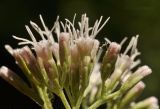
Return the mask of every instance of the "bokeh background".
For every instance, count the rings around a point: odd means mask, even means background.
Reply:
[[[77,19],[80,19],[81,14],[86,13],[90,18],[90,24],[92,25],[94,21],[102,15],[105,19],[110,16],[111,18],[109,22],[97,37],[99,39],[103,41],[103,37],[108,37],[110,40],[119,42],[125,37],[129,37],[140,34],[138,48],[142,53],[140,57],[142,60],[142,64],[147,64],[152,68],[153,72],[150,76],[144,79],[147,87],[146,88],[140,99],[154,95],[160,99],[159,87],[160,81],[160,0],[0,0],[0,66],[5,65],[11,68],[21,75],[18,68],[15,64],[14,60],[7,52],[4,48],[4,44],[9,44],[13,46],[13,47],[17,47],[17,41],[11,37],[13,34],[19,36],[28,36],[26,31],[23,25],[28,25],[30,20],[40,23],[39,18],[39,14],[43,14],[42,15],[48,27],[52,26],[58,14],[60,16],[60,20],[64,20],[64,18],[72,19],[75,13],[77,13]],[[6,82],[0,78],[0,109],[40,109],[37,105],[28,98],[20,93],[11,86]],[[57,101],[55,106],[59,106],[58,101]]]

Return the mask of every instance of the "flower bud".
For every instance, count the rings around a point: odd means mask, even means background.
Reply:
[[[74,46],[71,46],[71,75],[75,77],[71,78],[73,79],[71,80],[76,79],[75,81],[79,82],[80,81],[79,78],[80,80],[79,76],[80,75],[79,72],[80,74],[79,70],[80,66],[79,60],[80,62],[79,53],[76,45],[72,45]],[[74,82],[74,84],[75,84],[75,83]]]
[[[27,84],[15,73],[7,68],[8,67],[2,66],[0,69],[0,77],[1,77],[8,82],[14,86],[14,87],[22,92],[26,90],[24,90],[25,88],[28,89],[29,88]]]
[[[94,45],[94,41],[96,40],[89,37],[85,38],[83,37],[78,38],[76,41],[75,41],[78,48],[78,50],[80,54],[81,58],[84,58],[84,56],[91,56],[91,52]],[[96,43],[95,41],[95,45],[96,47]]]
[[[141,67],[134,73],[130,76],[128,78],[124,84],[122,85],[121,89],[120,89],[122,93],[124,93],[131,88],[140,81],[146,76],[152,73],[152,70],[147,66],[143,66]]]
[[[40,81],[43,80],[43,76],[41,75],[39,67],[36,59],[34,55],[30,49],[30,48],[26,46],[22,48],[20,54],[20,55],[24,60],[25,61],[27,66],[28,66],[29,69],[35,77],[36,79]]]
[[[121,102],[120,103],[119,109],[123,109],[128,106],[129,106],[129,104],[137,98],[142,92],[145,87],[145,84],[141,81],[138,83],[126,93],[124,97],[123,97]]]
[[[59,60],[60,62],[59,55],[59,44],[57,43],[53,43],[51,47],[51,50],[56,60],[57,64],[61,64],[60,63]]]
[[[15,59],[17,64],[18,64],[20,68],[24,71],[24,67],[26,67],[29,71],[28,73],[25,71],[26,73],[24,74],[29,76],[30,75],[34,76],[34,80],[35,79],[39,81],[41,81],[43,77],[42,76],[39,72],[40,72],[38,65],[38,64],[35,57],[32,52],[28,46],[24,46],[23,48],[17,49],[13,49],[8,45],[5,46],[5,47]],[[27,74],[30,73],[29,72],[33,74]]]
[[[23,79],[20,78],[17,74],[6,67],[4,66],[3,65],[0,69],[0,77],[1,77],[14,87],[19,91],[29,97],[36,102],[41,105],[42,105],[42,102],[40,98],[38,98],[37,92],[36,94],[31,88],[28,88],[30,87],[26,84],[28,83],[25,83]]]
[[[71,70],[69,74],[69,82],[71,83],[69,83],[73,93],[72,92],[73,96],[76,96],[77,92],[78,91],[79,91],[81,79],[80,74],[81,76],[81,72],[79,71],[80,67],[80,63],[81,59],[80,61],[80,55],[76,44],[75,44],[71,46]]]
[[[64,62],[68,62],[68,57],[70,54],[69,55],[70,51],[69,45],[70,41],[70,37],[69,33],[60,33],[59,40],[59,52],[61,65],[63,66]]]
[[[73,45],[72,47],[71,45],[71,64],[77,65],[75,64],[78,60],[79,62],[79,57],[80,55],[78,50],[77,45]],[[77,64],[78,64],[78,63],[77,62]]]
[[[41,41],[37,43],[34,47],[37,57],[38,57],[42,58],[43,62],[47,62],[48,60],[52,58],[51,45],[51,43],[47,40],[41,40]]]
[[[94,38],[94,42],[91,53],[91,59],[93,59],[93,61],[96,57],[97,52],[99,48],[99,41],[95,39]]]
[[[109,46],[109,47],[104,56],[103,59],[101,67],[101,76],[103,81],[104,81],[109,77],[115,66],[115,63],[119,54],[121,47],[120,45],[114,42],[112,42]]]
[[[60,33],[59,40],[59,51],[60,61],[61,67],[60,65],[61,69],[61,72],[60,77],[61,75],[60,82],[61,86],[67,85],[66,80],[67,79],[69,78],[69,73],[71,61],[70,52],[70,34],[68,33],[63,32],[65,33]]]
[[[159,109],[158,102],[157,98],[153,97],[149,97],[151,98],[148,98],[135,104],[136,105],[133,105],[132,109]]]

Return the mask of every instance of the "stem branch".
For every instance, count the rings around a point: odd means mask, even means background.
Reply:
[[[58,94],[62,101],[66,109],[71,109],[71,108],[67,100],[63,91],[64,90],[60,90],[59,93],[60,94]]]
[[[115,92],[111,94],[104,98],[102,97],[99,99],[88,108],[89,109],[95,109],[99,107],[101,105],[105,103],[107,103],[105,102],[113,99],[119,95],[121,93],[118,91],[116,92]]]
[[[42,88],[37,86],[38,91],[40,95],[40,96],[44,103],[43,104],[43,109],[53,109],[52,104],[50,100],[47,92],[46,87],[44,87]]]

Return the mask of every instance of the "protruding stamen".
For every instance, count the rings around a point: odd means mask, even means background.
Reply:
[[[33,34],[29,27],[29,26],[26,25],[26,27],[25,25],[26,29],[30,36],[33,42],[36,43],[37,42],[36,39]]]

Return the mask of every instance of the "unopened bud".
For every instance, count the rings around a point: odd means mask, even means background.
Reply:
[[[34,48],[36,52],[37,57],[39,57],[43,59],[43,62],[47,62],[51,57],[52,59],[51,45],[51,43],[47,40],[41,40],[41,41],[37,43],[34,47]]]
[[[136,71],[135,74],[135,75],[138,74],[136,75],[141,75],[143,77],[147,76],[152,73],[152,71],[149,67],[145,65],[146,66],[143,66]]]
[[[132,109],[159,109],[158,102],[157,98],[153,97],[149,97],[151,98],[148,98],[135,104]]]
[[[128,78],[124,84],[122,86],[120,90],[123,92],[121,93],[123,93],[131,88],[140,81],[146,76],[150,74],[151,74],[152,70],[147,66],[143,66],[141,67],[134,73],[129,77]]]
[[[60,33],[59,40],[59,52],[61,65],[63,66],[64,62],[68,61],[69,51],[70,53],[69,49],[70,51],[69,45],[70,41],[70,37],[69,33]]]
[[[57,62],[57,64],[61,64],[60,63],[59,60],[60,62],[59,57],[59,44],[57,43],[53,43],[51,47],[51,50]]]
[[[139,83],[138,83],[126,93],[121,102],[120,105],[119,109],[123,109],[128,106],[129,106],[129,104],[137,98],[142,92],[145,87],[145,84],[144,83],[140,81]]]
[[[92,54],[91,55],[94,45],[94,41],[96,40],[89,37],[86,38],[82,37],[81,37],[79,38],[75,41],[78,48],[78,50],[80,54],[80,55],[83,59],[84,56],[91,56]]]
[[[72,84],[75,88],[77,86],[78,88],[77,84],[78,85],[80,81],[79,75],[80,71],[79,73],[80,63],[79,64],[80,59],[79,56],[80,56],[79,52],[77,48],[77,45],[73,45],[72,47],[71,45],[71,76],[72,74],[71,78],[72,76],[71,82],[72,80]],[[74,82],[77,81],[77,83]]]
[[[121,47],[120,45],[115,42],[112,42],[109,47],[108,50],[108,54],[106,54],[110,57],[108,58],[113,58],[117,56],[120,51]]]
[[[40,98],[39,98],[37,93],[33,93],[35,92],[29,87],[27,83],[25,83],[23,79],[20,78],[17,74],[6,67],[4,66],[3,65],[0,69],[0,77],[1,77],[5,80],[15,88],[22,93],[30,98],[36,102],[41,105],[43,104]]]
[[[30,90],[28,85],[15,73],[6,67],[4,66],[3,65],[0,69],[0,77],[1,77],[9,83],[18,90],[26,95],[27,95],[31,92],[29,92]]]
[[[91,58],[94,60],[96,56],[97,52],[99,48],[99,41],[94,39],[94,42],[91,53]]]
[[[71,61],[74,65],[79,59],[79,55],[80,55],[78,50],[77,45],[73,45],[72,47],[71,45]]]
[[[120,45],[114,42],[112,42],[109,46],[109,47],[105,54],[103,58],[101,69],[101,76],[103,81],[104,81],[109,77],[115,66],[115,63],[119,54],[121,47]]]
[[[59,39],[59,50],[60,62],[61,66],[60,66],[62,70],[62,73],[59,75],[61,76],[60,81],[61,86],[64,86],[65,84],[68,85],[66,82],[66,80],[69,75],[68,73],[70,69],[71,59],[70,54],[71,56],[70,51],[70,34],[68,33],[62,32],[61,34],[60,32]]]
[[[30,66],[35,65],[36,58],[35,57],[28,46],[26,46],[22,48],[21,51],[21,56],[23,57],[27,64],[28,64],[32,65]]]

